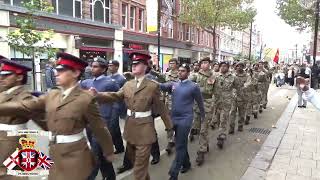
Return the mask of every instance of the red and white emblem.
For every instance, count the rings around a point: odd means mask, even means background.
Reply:
[[[21,166],[19,167],[26,171],[31,171],[37,168],[38,164],[38,160],[39,154],[36,150],[32,149],[24,149],[20,151],[19,152],[19,164],[17,165]]]

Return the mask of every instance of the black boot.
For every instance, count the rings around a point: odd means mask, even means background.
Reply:
[[[235,127],[230,127],[229,132],[229,134],[234,134],[235,130]]]
[[[224,134],[220,134],[217,139],[218,140],[217,145],[219,149],[223,149],[224,141],[226,137],[226,135]]]
[[[202,152],[198,151],[197,154],[196,162],[198,166],[201,166],[203,164],[204,160],[204,152]]]
[[[132,166],[121,166],[117,168],[117,174],[120,174],[133,168]]]
[[[249,125],[250,120],[250,116],[246,116],[245,125]]]
[[[154,165],[159,163],[160,161],[160,157],[153,157],[152,162],[151,160],[151,165]]]
[[[259,109],[259,113],[262,113],[264,111],[261,109]]]
[[[238,131],[241,132],[243,131],[243,125],[239,125],[238,127]]]
[[[263,105],[263,109],[266,109],[267,108],[266,105]]]
[[[172,152],[175,145],[175,143],[173,142],[169,142],[165,150],[166,150],[166,151],[169,156]]]
[[[258,114],[257,113],[253,113],[255,119],[258,119]]]

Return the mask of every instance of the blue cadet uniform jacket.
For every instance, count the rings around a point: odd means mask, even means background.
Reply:
[[[194,101],[196,101],[199,107],[201,115],[201,119],[203,120],[205,116],[204,106],[203,99],[199,86],[193,82],[187,79],[186,80],[175,82],[171,82],[160,84],[160,87],[162,91],[171,92],[172,94],[172,105],[171,116],[173,124],[177,124],[187,126],[192,126],[193,120],[193,111]]]

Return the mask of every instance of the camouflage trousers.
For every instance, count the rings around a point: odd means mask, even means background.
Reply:
[[[260,106],[261,93],[258,91],[253,91],[250,95],[251,99],[250,97],[247,105],[246,114],[246,116],[250,116],[254,113],[258,113]]]
[[[214,127],[218,127],[220,123],[220,113],[217,109],[217,101],[213,98],[212,106],[212,110],[213,116],[212,114],[212,119],[209,124],[210,126]]]
[[[266,107],[265,106],[267,105],[268,101],[268,93],[270,84],[268,83],[269,84],[264,84],[264,87],[262,91],[262,99],[263,97],[262,102],[262,106]]]
[[[229,122],[230,118],[231,111],[232,107],[232,101],[226,100],[224,100],[217,103],[217,111],[220,112],[220,118],[219,116],[220,123],[219,130],[219,134],[224,134],[226,135],[227,130],[227,126]]]
[[[238,111],[238,115],[239,119],[238,122],[238,126],[242,126],[244,125],[246,109],[248,103],[246,102],[248,101],[235,101],[231,109],[230,116],[230,128],[234,128],[235,127],[235,123],[237,118],[237,113]]]
[[[209,99],[204,99],[205,117],[205,118],[201,123],[200,128],[200,132],[199,143],[200,147],[199,151],[202,152],[207,152],[208,144],[208,128],[209,124],[212,119],[212,100],[211,98]],[[200,114],[201,113],[196,111],[197,114],[198,112],[198,117],[200,117]],[[197,126],[200,122],[200,118],[197,121],[198,124],[196,124]]]

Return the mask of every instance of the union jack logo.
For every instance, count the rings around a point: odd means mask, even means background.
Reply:
[[[52,158],[50,158],[43,153],[41,152],[39,153],[38,162],[38,167],[39,165],[42,169],[47,170],[49,170],[52,166],[54,163],[51,159]]]
[[[20,164],[24,170],[30,171],[37,167],[37,157],[38,153],[36,151],[29,149],[31,150],[24,151],[23,149],[21,152],[21,159]]]

